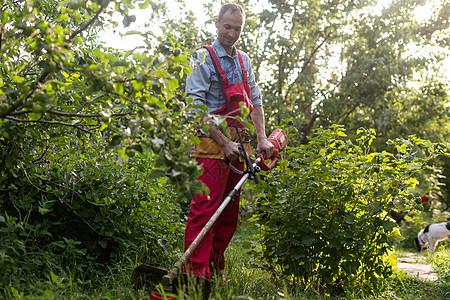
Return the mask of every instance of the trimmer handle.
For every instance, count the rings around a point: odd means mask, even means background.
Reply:
[[[267,171],[271,169],[275,163],[278,157],[279,152],[283,150],[287,143],[287,135],[280,129],[275,129],[272,133],[268,138],[267,140],[274,145],[274,150],[270,161],[269,164],[266,164],[265,159],[266,153],[264,150],[260,152],[261,153],[256,156],[261,158],[260,167],[262,170]]]
[[[277,152],[275,156],[275,151],[273,156],[272,154],[271,160],[268,165],[265,161],[266,152],[263,150],[257,155],[257,159],[258,157],[260,158],[260,162],[259,165],[261,169],[262,170],[267,171],[271,169],[275,163],[278,157],[278,153]]]

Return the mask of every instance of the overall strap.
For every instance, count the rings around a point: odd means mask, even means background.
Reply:
[[[240,51],[237,51],[239,60],[240,62],[241,68],[242,70],[243,82],[245,86],[248,85],[248,73],[246,69],[245,70],[244,65],[242,57]]]
[[[224,80],[219,80],[219,85],[223,96],[225,100],[232,118],[240,144],[241,148],[239,149],[241,154],[245,159],[248,171],[249,169],[251,174],[254,174],[253,166],[250,159],[247,154],[238,128],[236,119],[231,108],[231,106],[226,93],[224,85]],[[214,51],[211,46],[204,46],[209,52],[213,58],[214,66],[217,72],[221,73],[221,78],[223,79],[222,71],[225,76],[227,86],[228,84],[228,79],[225,72],[221,69],[220,64]],[[229,167],[232,165],[229,162],[228,158],[226,158],[226,162]],[[238,171],[231,168],[234,172]],[[243,67],[243,63],[242,64]]]
[[[226,87],[228,84],[228,79],[226,74],[223,69],[222,69],[219,61],[217,56],[215,52],[211,46],[203,46],[203,48],[206,48],[210,54],[218,70],[223,83]]]

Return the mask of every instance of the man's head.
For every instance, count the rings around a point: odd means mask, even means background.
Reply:
[[[239,38],[243,28],[245,20],[245,13],[242,7],[237,4],[229,3],[223,5],[215,22],[216,27],[218,31],[217,36],[218,40],[227,52],[231,51],[232,48]]]

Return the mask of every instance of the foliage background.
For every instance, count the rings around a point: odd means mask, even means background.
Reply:
[[[71,284],[92,285],[109,276],[112,268],[132,267],[141,262],[169,268],[181,251],[183,230],[190,197],[202,188],[194,179],[201,171],[188,156],[195,127],[205,114],[194,108],[184,94],[184,80],[190,73],[189,58],[201,45],[213,42],[209,27],[197,27],[196,16],[186,8],[184,1],[176,1],[183,12],[174,19],[164,1],[51,0],[1,1],[0,54],[0,259],[2,296],[34,295],[40,297],[63,293]],[[352,213],[325,197],[332,190],[336,199],[344,195],[339,187],[353,188],[354,183],[333,177],[335,163],[353,159],[352,144],[360,127],[371,128],[364,155],[389,156],[399,150],[395,140],[410,136],[431,148],[448,141],[448,80],[439,73],[449,47],[449,1],[436,1],[429,18],[418,22],[413,13],[429,4],[425,1],[391,1],[377,11],[371,1],[269,1],[263,4],[249,0],[242,3],[248,12],[246,28],[237,47],[250,55],[263,95],[268,134],[275,127],[283,126],[290,136],[289,153],[279,162],[280,168],[267,175],[263,183],[264,193],[251,183],[243,198],[243,217],[265,216],[272,211],[280,218],[289,218],[312,203],[301,197],[295,198],[293,211],[284,211],[285,196],[291,193],[303,194],[307,182],[318,184],[323,207],[344,209],[339,217],[359,223],[367,210],[372,221],[388,218],[394,200],[399,223],[411,226],[411,220],[421,220],[421,216],[411,205],[424,194],[429,194],[431,201],[425,211],[429,220],[444,219],[450,206],[447,195],[449,163],[444,155],[429,160],[429,168],[404,169],[414,175],[404,181],[375,214],[369,206]],[[292,255],[302,245],[301,253],[317,254],[307,240],[289,246],[284,254],[275,252],[288,241],[268,230],[278,222],[276,217],[265,219],[260,228],[266,230],[263,253],[275,274],[285,273],[299,279],[295,272],[303,269],[302,258]],[[331,259],[308,270],[301,284],[315,283],[324,288],[356,288],[345,281],[354,275],[344,267],[361,259],[360,252],[348,252],[355,260],[342,260],[338,284],[326,285],[337,280],[321,273],[335,263]],[[129,30],[123,35],[143,37],[144,45],[128,50],[113,49],[100,42],[98,33],[107,26]],[[392,225],[378,226],[381,242],[375,252],[380,255],[391,246]],[[413,145],[406,143],[395,159],[410,164],[426,158],[418,148],[406,156],[401,153]],[[141,30],[132,29],[136,9],[148,11],[148,26]],[[400,176],[401,168],[397,167],[368,180],[387,187],[395,183],[383,181],[382,176]],[[294,172],[292,168],[316,176],[314,168],[308,169],[308,163],[329,167],[313,181]],[[219,4],[207,2],[203,8],[204,15],[212,21]],[[389,169],[382,163],[371,160],[364,174],[376,175],[374,168]],[[336,234],[352,235],[357,244],[364,239],[350,226]],[[356,189],[379,198],[372,186],[359,184]],[[272,184],[277,179],[288,193],[280,196]],[[314,224],[322,224],[329,212],[316,213]],[[388,276],[389,269],[368,273],[364,282],[373,275]],[[31,283],[48,282],[54,289],[49,291]],[[342,129],[334,124],[343,125],[349,141],[342,143]],[[263,201],[267,195],[276,200],[273,208]],[[326,166],[323,153],[338,160]],[[416,229],[402,232],[410,241]],[[308,231],[307,236],[318,241],[318,237]],[[290,228],[296,224],[282,221]],[[161,25],[159,33],[151,31]]]

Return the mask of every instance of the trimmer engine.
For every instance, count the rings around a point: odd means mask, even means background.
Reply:
[[[267,140],[272,143],[274,146],[274,150],[272,155],[269,160],[271,160],[269,164],[266,164],[264,160],[265,153],[258,154],[257,157],[261,157],[261,161],[260,166],[262,170],[266,171],[270,170],[275,163],[278,157],[279,152],[283,150],[285,147],[288,141],[286,133],[281,129],[275,129],[270,135]]]

